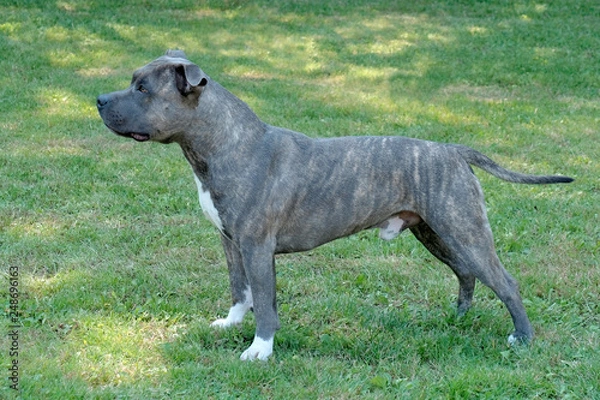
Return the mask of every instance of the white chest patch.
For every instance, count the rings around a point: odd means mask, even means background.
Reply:
[[[194,178],[197,185],[200,205],[206,218],[221,231],[223,231],[223,226],[217,210],[214,205],[209,191],[204,188],[201,182],[194,173]]]

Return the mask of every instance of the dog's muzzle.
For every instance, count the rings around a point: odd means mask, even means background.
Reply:
[[[111,101],[110,95],[104,94],[99,96],[98,96],[96,105],[99,113],[105,125],[113,132],[121,136],[131,138],[139,142],[143,142],[150,139],[150,135],[144,133],[124,131],[114,127],[114,124],[122,123],[124,117],[117,111],[107,109]]]

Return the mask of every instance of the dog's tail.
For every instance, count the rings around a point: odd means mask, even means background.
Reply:
[[[471,164],[503,180],[515,183],[530,184],[543,184],[566,183],[572,182],[574,179],[566,176],[548,175],[534,175],[515,172],[504,168],[483,154],[469,147],[461,145],[448,145],[455,149],[467,163]]]

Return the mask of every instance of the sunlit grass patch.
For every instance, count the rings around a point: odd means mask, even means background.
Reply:
[[[69,365],[71,370],[66,372],[77,375],[91,386],[96,386],[130,384],[141,379],[148,380],[153,384],[159,383],[164,375],[168,373],[167,365],[163,359],[159,350],[160,345],[171,340],[179,334],[177,325],[165,327],[160,321],[143,322],[134,320],[124,321],[120,318],[114,318],[110,316],[102,315],[100,316],[87,316],[71,323],[75,325],[66,340],[70,343],[63,349],[61,357],[64,364]]]

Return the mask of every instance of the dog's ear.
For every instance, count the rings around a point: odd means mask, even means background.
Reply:
[[[195,93],[199,93],[202,88],[208,83],[208,79],[202,70],[197,65],[190,63],[175,66],[176,84],[178,89],[182,95],[186,96]]]
[[[169,49],[165,54],[166,56],[174,58],[179,58],[187,60],[188,59],[185,53],[181,50],[177,50]]]

